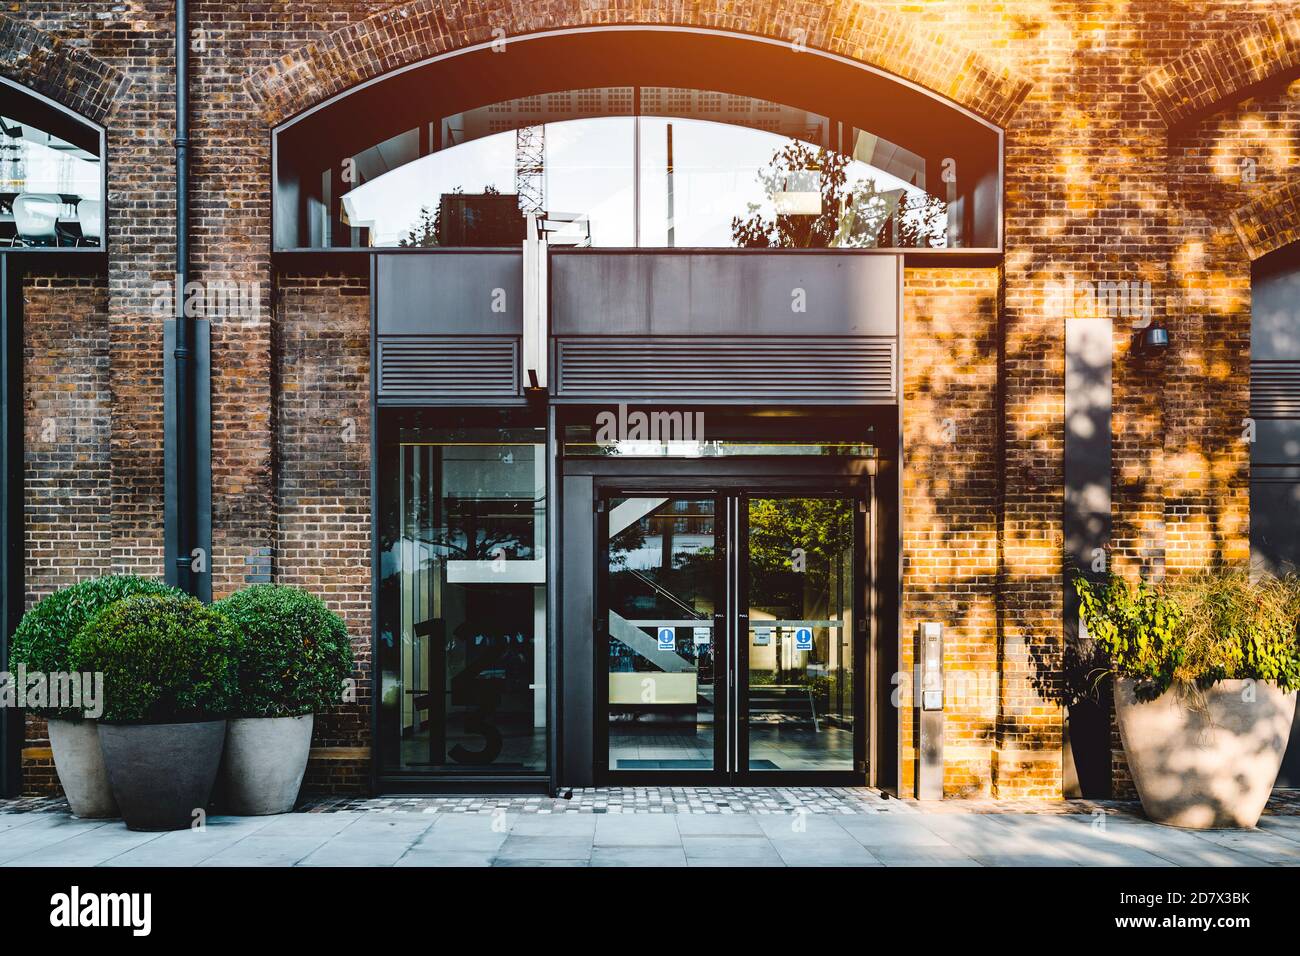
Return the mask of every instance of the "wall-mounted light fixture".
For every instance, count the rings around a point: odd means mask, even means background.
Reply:
[[[1135,331],[1132,337],[1131,348],[1134,354],[1143,357],[1149,357],[1164,351],[1170,345],[1170,339],[1168,331],[1163,325],[1153,323]]]

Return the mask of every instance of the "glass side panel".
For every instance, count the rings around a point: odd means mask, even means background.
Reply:
[[[793,497],[748,500],[748,671],[747,678],[749,770],[853,770],[853,692],[854,534],[854,501],[837,498]]]
[[[546,721],[545,453],[532,429],[467,429],[448,441],[402,441],[397,448],[397,498],[384,511],[397,527],[385,527],[380,588],[381,628],[382,719],[385,732],[399,739],[384,741],[386,770],[544,770],[547,764]]]
[[[720,676],[715,673],[714,613],[717,606],[718,553],[715,541],[715,502],[710,498],[627,497],[610,500],[605,590],[608,609],[608,765],[610,770],[714,770],[715,692]]]

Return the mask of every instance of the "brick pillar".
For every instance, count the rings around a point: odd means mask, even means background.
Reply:
[[[301,587],[318,595],[347,622],[357,664],[358,701],[318,716],[307,785],[314,790],[357,792],[369,785],[371,700],[370,537],[369,296],[365,278],[283,276],[278,283],[276,370],[278,382],[276,428],[277,458],[275,578],[278,583]]]

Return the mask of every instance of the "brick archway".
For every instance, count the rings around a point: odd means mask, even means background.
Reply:
[[[432,0],[411,0],[333,32],[281,56],[245,79],[245,88],[271,126],[279,123],[360,83],[456,50],[548,32],[618,27],[677,28],[715,31],[789,43],[801,49],[835,55],[896,75],[945,98],[992,123],[1004,127],[1033,84],[998,68],[977,54],[952,45],[930,29],[916,27],[903,17],[853,0],[839,0],[802,12],[776,0],[758,0],[740,6],[713,1],[687,7],[669,0],[636,0],[632,3],[617,2],[526,4],[503,0],[451,7]]]
[[[1300,242],[1300,179],[1296,179],[1233,211],[1231,215],[1232,226],[1252,261],[1292,243]]]
[[[1300,13],[1289,16],[1274,14],[1260,18],[1229,34],[1196,46],[1170,62],[1148,73],[1142,80],[1142,87],[1166,123],[1171,126],[1200,115],[1213,112],[1216,107],[1239,99],[1252,87],[1300,68]]]
[[[80,49],[71,47],[58,36],[0,14],[0,74],[70,109],[79,115],[101,124],[129,83],[127,76],[116,68]]]

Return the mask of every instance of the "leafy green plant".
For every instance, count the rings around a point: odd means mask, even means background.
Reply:
[[[1276,682],[1284,691],[1300,687],[1300,643],[1297,639],[1297,623],[1300,619],[1300,579],[1267,575],[1252,579],[1246,571],[1198,575],[1173,581],[1165,589],[1170,599],[1182,609],[1180,636],[1184,649],[1181,667],[1174,673],[1176,681],[1206,684],[1222,680],[1247,678]]]
[[[1254,581],[1245,571],[1205,572],[1156,585],[1141,580],[1132,585],[1115,574],[1097,582],[1078,575],[1073,582],[1080,599],[1080,614],[1088,633],[1103,650],[1113,674],[1135,680],[1138,699],[1152,699],[1174,685],[1202,688],[1225,679],[1271,680],[1287,691],[1300,685],[1300,643],[1297,639],[1297,623],[1300,619],[1300,581],[1293,577],[1280,578],[1265,576]]]
[[[239,632],[222,614],[192,598],[183,595],[149,594],[127,597],[108,606],[86,623],[73,639],[68,653],[74,670],[103,672],[105,705],[102,720],[111,723],[166,723],[214,719],[226,716],[235,702]]]
[[[239,688],[236,715],[246,717],[276,717],[297,716],[319,711],[340,702],[343,681],[353,673],[353,656],[345,623],[317,597],[295,588],[268,584],[250,586],[214,605],[238,627],[242,636],[239,666]]]
[[[26,612],[12,638],[10,653],[11,670],[23,664],[28,672],[65,673],[73,670],[69,656],[71,642],[84,625],[104,608],[126,597],[147,594],[180,596],[181,592],[158,580],[129,575],[110,575],[82,581],[48,595]],[[33,709],[44,716],[66,719],[81,719],[81,710]]]

